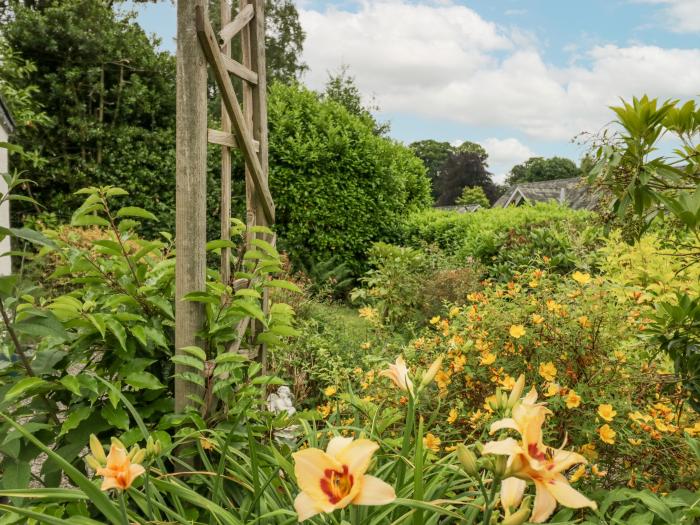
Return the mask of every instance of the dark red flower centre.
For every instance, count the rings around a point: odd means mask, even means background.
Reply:
[[[335,504],[349,494],[354,482],[353,476],[349,472],[348,465],[343,465],[341,472],[333,469],[325,469],[324,476],[320,481],[320,486],[322,490],[328,497],[330,503]]]

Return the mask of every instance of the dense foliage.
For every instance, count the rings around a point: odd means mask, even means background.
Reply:
[[[405,215],[430,205],[429,183],[420,160],[407,148],[388,139],[377,136],[368,120],[351,114],[344,106],[333,100],[323,100],[315,93],[300,86],[272,85],[269,104],[270,124],[270,182],[276,205],[278,221],[278,232],[292,260],[319,262],[337,256],[355,272],[363,268],[364,255],[373,241],[397,239]]]
[[[510,185],[514,185],[518,183],[533,182],[579,177],[583,174],[582,170],[577,167],[575,163],[569,159],[560,157],[545,158],[539,157],[532,157],[521,164],[514,166],[506,179],[506,184]]]

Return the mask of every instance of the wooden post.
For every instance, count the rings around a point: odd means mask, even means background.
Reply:
[[[231,152],[229,147],[223,146],[221,152],[221,239],[230,241],[231,223]],[[220,269],[222,282],[227,285],[229,284],[231,275],[231,249],[227,247],[221,249]],[[221,27],[223,28],[227,26],[231,20],[231,6],[228,0],[220,0]],[[227,133],[231,134],[231,121],[224,103],[222,100],[221,105],[221,129]],[[222,51],[223,56],[231,57],[231,42],[225,41]]]
[[[176,272],[175,315],[176,319],[175,338],[176,354],[181,354],[180,348],[200,344],[196,335],[203,325],[204,317],[203,304],[194,302],[183,302],[182,297],[191,292],[205,290],[206,257],[206,164],[207,142],[207,80],[206,59],[198,40],[194,6],[198,6],[206,12],[208,2],[204,0],[178,0],[177,5],[176,150]],[[189,397],[193,395],[201,397],[202,393],[194,383],[175,377],[175,411],[181,413],[189,406],[195,406]],[[176,375],[187,371],[198,372],[181,365],[176,365]]]
[[[246,190],[246,221],[249,228],[257,223],[256,218],[255,193],[250,167],[246,164],[245,168]],[[251,86],[246,82],[242,82],[242,95],[241,99],[244,118],[246,125],[251,132],[253,140],[255,136],[253,129],[253,91]],[[241,29],[241,52],[242,50],[241,63],[247,68],[252,70],[251,42],[252,34],[250,22]],[[252,0],[240,0],[239,5],[240,13],[247,9],[247,5],[252,5]],[[247,249],[252,248],[251,241],[255,235],[248,231],[247,236]],[[255,337],[255,331],[254,326],[251,326],[251,336]],[[255,13],[255,20],[259,19],[259,13]]]
[[[250,47],[251,63],[249,67],[258,73],[258,82],[252,88],[252,127],[253,139],[259,142],[258,156],[261,166],[264,179],[264,187],[268,188],[269,167],[268,162],[268,129],[265,42],[265,0],[247,0],[255,5],[255,18],[252,22],[250,30]],[[253,198],[255,205],[255,214],[256,224],[270,226],[263,209],[261,195],[256,191]],[[258,358],[263,366],[263,373],[267,372],[267,346],[262,344]],[[269,292],[267,288],[263,291],[263,311],[267,314],[269,310]],[[267,238],[268,242],[273,242],[273,238]],[[262,238],[266,236],[257,234]]]

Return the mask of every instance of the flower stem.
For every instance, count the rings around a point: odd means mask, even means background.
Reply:
[[[129,521],[127,511],[124,493],[125,492],[120,490],[118,493],[118,497],[120,505],[120,508],[122,516],[122,521],[123,525],[129,525]]]

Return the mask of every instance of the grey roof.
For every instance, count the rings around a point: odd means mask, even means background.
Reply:
[[[483,208],[478,204],[470,204],[468,205],[464,205],[442,206],[435,206],[434,209],[442,211],[451,211],[459,213],[471,213]]]
[[[15,122],[3,97],[0,94],[0,124],[7,130],[8,134],[12,133],[15,129]]]
[[[525,183],[521,183],[511,187],[497,200],[493,207],[505,207],[509,205],[516,205],[524,201],[530,203],[554,201],[567,205],[574,209],[593,209],[599,201],[599,193],[586,183],[585,178],[578,177],[574,178],[562,179]]]

